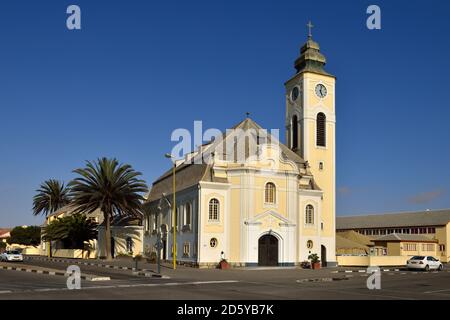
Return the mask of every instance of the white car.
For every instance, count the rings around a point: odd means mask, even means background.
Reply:
[[[11,262],[15,261],[19,262],[23,262],[23,255],[17,250],[8,250],[1,254],[0,255],[0,261],[4,261]]]
[[[437,259],[431,256],[413,256],[412,258],[407,261],[407,268],[410,269],[419,269],[427,271],[432,270],[439,270],[439,271],[443,270],[443,264]]]

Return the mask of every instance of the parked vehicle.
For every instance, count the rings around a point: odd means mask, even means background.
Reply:
[[[12,262],[14,261],[19,262],[23,262],[23,255],[17,250],[8,250],[6,251],[0,255],[0,261]]]
[[[427,271],[432,270],[439,270],[439,271],[443,270],[443,264],[437,259],[431,256],[415,256],[413,257],[407,261],[407,268],[410,269],[419,269]]]

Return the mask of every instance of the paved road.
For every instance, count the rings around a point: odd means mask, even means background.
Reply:
[[[258,270],[203,270],[181,267],[176,270],[164,270],[172,279],[156,279],[130,275],[131,271],[109,269],[90,266],[81,266],[82,271],[111,277],[112,281],[98,282],[82,281],[82,290],[67,290],[65,277],[33,274],[22,272],[0,270],[0,299],[183,299],[312,299],[409,299],[413,300],[434,299],[450,299],[450,272],[383,272],[381,282],[382,290],[368,290],[366,286],[367,274],[357,273],[331,273],[337,269],[309,270],[290,269]],[[69,263],[59,263],[43,261],[33,261],[26,264],[46,266],[58,269],[66,267]],[[314,279],[331,280],[333,278],[340,281],[314,282],[305,282],[304,279]]]

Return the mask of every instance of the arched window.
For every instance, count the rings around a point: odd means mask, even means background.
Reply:
[[[317,130],[316,142],[317,146],[320,146],[325,147],[326,145],[326,117],[324,113],[319,113],[317,116],[316,124]]]
[[[191,225],[191,215],[192,217],[191,210],[191,204],[189,203],[187,203],[185,209],[185,225]]]
[[[298,119],[296,115],[294,115],[292,119],[292,125],[291,123],[292,129],[292,149],[294,150],[298,149]]]
[[[308,205],[306,206],[305,223],[308,224],[314,224],[314,207],[312,205]]]
[[[212,221],[219,221],[220,207],[219,201],[216,199],[214,198],[209,201],[209,220]]]
[[[276,201],[276,188],[274,184],[270,182],[265,185],[265,203],[275,203]]]

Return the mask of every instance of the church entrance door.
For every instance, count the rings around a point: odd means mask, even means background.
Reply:
[[[278,239],[271,235],[264,235],[259,239],[258,244],[258,266],[278,266]]]
[[[321,266],[323,267],[327,267],[327,263],[326,256],[327,256],[326,251],[326,247],[323,245],[321,245]]]

